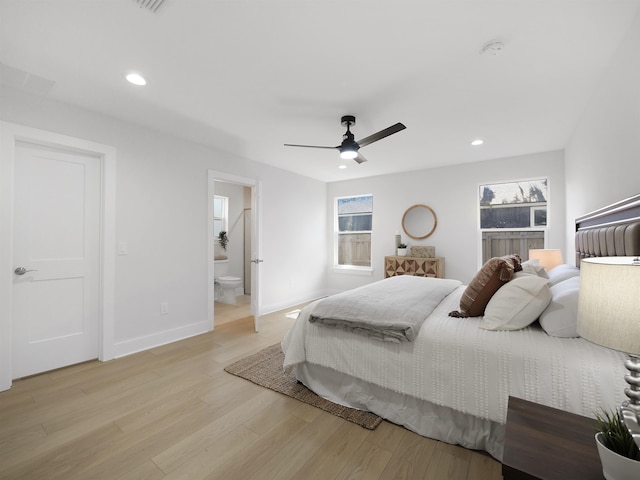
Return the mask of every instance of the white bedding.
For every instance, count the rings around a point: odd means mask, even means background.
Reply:
[[[325,298],[315,303],[309,314],[309,321],[330,328],[338,328],[355,332],[383,341],[396,342],[413,341],[426,317],[437,307],[441,300],[462,284],[459,280],[454,280],[404,275],[392,277]]]
[[[547,335],[537,324],[518,331],[489,331],[478,328],[480,318],[448,318],[448,312],[456,309],[465,286],[461,286],[444,300],[424,322],[414,342],[395,344],[364,337],[355,333],[313,325],[308,320],[309,306],[304,309],[282,342],[285,354],[284,369],[290,371],[303,364],[316,365],[410,397],[498,424],[505,424],[509,395],[591,417],[602,407],[612,407],[620,404],[624,398],[624,354],[592,344],[580,338],[558,338]]]

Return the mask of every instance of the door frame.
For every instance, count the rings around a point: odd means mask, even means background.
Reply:
[[[100,163],[101,185],[101,206],[99,258],[100,263],[99,360],[106,361],[114,358],[115,255],[116,249],[115,233],[116,207],[116,149],[106,145],[8,122],[0,122],[0,217],[3,227],[0,231],[0,300],[0,391],[9,389],[12,384],[12,358],[13,338],[12,334],[13,258],[13,232],[14,214],[13,209],[15,150],[16,141],[66,150],[95,157]]]
[[[251,260],[261,259],[261,228],[260,213],[261,209],[260,184],[259,180],[213,170],[208,170],[208,193],[207,198],[208,202],[207,215],[207,256],[208,273],[207,280],[208,302],[208,318],[213,320],[212,329],[215,329],[215,314],[214,310],[215,292],[215,275],[214,246],[215,238],[213,234],[213,200],[215,193],[215,181],[237,184],[251,188],[251,205],[252,209],[251,222],[251,243]],[[260,276],[258,272],[259,264],[253,263],[251,269],[252,273],[251,300],[251,311],[254,317],[254,331],[259,332],[260,312]]]

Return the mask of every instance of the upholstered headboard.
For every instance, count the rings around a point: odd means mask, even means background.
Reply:
[[[587,257],[602,256],[629,256],[640,255],[640,194],[587,214],[576,219],[575,249],[576,253],[576,266],[580,266],[580,260]]]

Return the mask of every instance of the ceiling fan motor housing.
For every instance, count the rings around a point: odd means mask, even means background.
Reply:
[[[350,115],[346,115],[341,117],[341,125],[348,128],[356,124],[356,120],[355,116]]]

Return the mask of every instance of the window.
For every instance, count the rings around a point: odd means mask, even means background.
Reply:
[[[213,233],[216,238],[221,231],[227,231],[228,225],[227,216],[228,218],[228,197],[214,195],[213,229]]]
[[[371,267],[371,241],[373,206],[373,195],[362,195],[361,196],[343,197],[336,198],[335,212],[336,212],[335,220],[337,243],[337,256],[335,264],[339,267]]]
[[[482,237],[482,263],[493,257],[514,253],[519,255],[523,261],[528,260],[528,249],[543,248],[547,224],[548,202],[548,179],[535,179],[503,183],[480,185],[479,192],[480,226]]]

